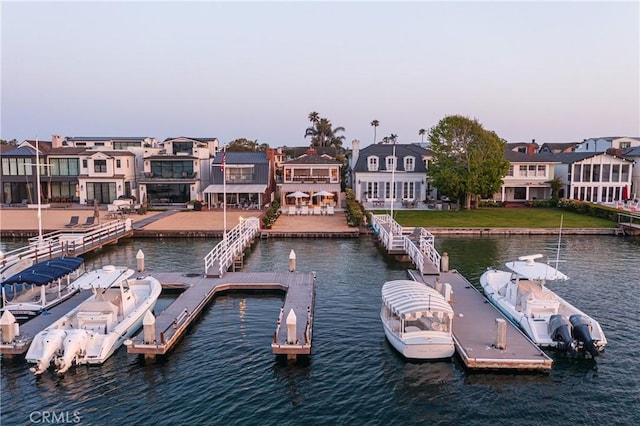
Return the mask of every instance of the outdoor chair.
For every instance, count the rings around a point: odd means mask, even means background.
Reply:
[[[288,211],[288,215],[296,215],[297,211],[296,212],[296,207],[294,206],[289,206]]]
[[[321,210],[320,206],[314,206],[313,210],[313,214],[316,215],[321,215]]]
[[[86,219],[85,223],[82,224],[82,227],[90,227],[94,225],[95,223],[95,216],[90,216]]]
[[[334,215],[334,207],[332,205],[328,205],[330,206],[327,206],[327,215]]]
[[[305,205],[303,207],[302,205],[301,211],[301,215],[308,215],[309,213],[309,207]]]
[[[71,216],[70,222],[69,223],[64,226],[68,228],[73,228],[79,226],[79,216]]]

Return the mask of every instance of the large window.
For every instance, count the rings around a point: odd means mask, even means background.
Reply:
[[[116,183],[100,182],[89,182],[86,184],[87,194],[87,199],[90,200],[97,199],[99,203],[107,204],[111,202],[116,199]]]
[[[614,182],[620,182],[620,166],[619,164],[616,164],[612,165],[612,174],[611,181]]]
[[[595,163],[592,167],[592,182],[599,182],[600,180],[600,165],[595,165]]]
[[[396,197],[396,192],[397,190],[395,186],[394,185],[394,190],[392,195],[391,187],[392,189],[391,182],[385,182],[385,198],[390,199],[395,199]]]
[[[621,182],[627,182],[629,179],[629,165],[627,164],[623,164],[621,170],[622,170],[621,177]]]
[[[576,182],[581,182],[581,171],[582,169],[580,164],[575,164],[574,166],[573,181]],[[573,197],[576,198],[577,200],[577,197]]]
[[[410,172],[414,171],[415,169],[415,161],[414,157],[409,156],[404,158],[404,165],[405,171]]]
[[[2,171],[3,175],[19,176],[28,175],[33,175],[35,172],[32,165],[32,161],[27,158],[2,158]]]
[[[582,175],[582,181],[585,182],[590,182],[591,180],[591,165],[587,164],[585,164],[584,166],[583,164]],[[584,197],[580,198],[583,199],[584,199]]]
[[[49,161],[50,166],[50,170],[51,176],[77,176],[80,174],[79,169],[79,159],[75,158],[51,158]],[[66,194],[59,194],[62,195],[68,195]]]
[[[235,167],[225,166],[225,178],[228,183],[234,183],[253,182],[255,174],[254,171],[254,167],[247,166],[239,167]]]
[[[151,170],[154,177],[165,178],[174,178],[191,177],[193,174],[193,161],[189,160],[185,161],[151,161]]]
[[[610,164],[603,164],[602,167],[602,181],[605,182],[609,182],[610,180],[610,173],[611,167],[610,169]]]
[[[546,177],[547,175],[547,171],[546,173],[547,168],[546,165],[538,165],[537,168],[537,177]]]

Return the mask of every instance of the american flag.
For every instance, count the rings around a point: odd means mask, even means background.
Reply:
[[[225,166],[226,162],[226,152],[223,152],[223,154],[221,162],[220,170],[223,171],[224,171]]]

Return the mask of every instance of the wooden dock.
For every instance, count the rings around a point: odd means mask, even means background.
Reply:
[[[143,332],[136,337],[125,342],[128,353],[139,354],[151,359],[158,355],[164,355],[173,349],[189,327],[198,317],[216,294],[229,291],[276,291],[285,293],[285,300],[277,318],[272,349],[274,354],[294,358],[298,355],[310,355],[312,345],[313,316],[315,299],[315,274],[294,272],[282,273],[252,273],[230,272],[221,277],[209,277],[205,275],[193,276],[177,273],[150,273],[164,285],[183,285],[188,287],[175,301],[156,317],[153,326],[144,321]],[[294,324],[287,324],[287,317],[290,317],[292,311],[296,320]]]
[[[411,278],[436,288],[437,279],[441,282],[450,284],[453,292],[452,303],[455,312],[452,329],[457,353],[467,368],[474,370],[502,370],[507,369],[525,371],[549,371],[552,366],[552,359],[510,322],[463,276],[456,271],[443,272],[438,276],[424,275],[417,271],[408,271]],[[496,338],[496,319],[503,319],[506,323],[506,349],[500,349],[495,346]]]
[[[0,342],[0,353],[4,356],[13,356],[26,354],[27,351],[34,337],[41,331],[48,327],[93,294],[90,290],[85,290],[77,293],[73,296],[45,312],[19,325],[19,335],[13,342],[9,343]]]

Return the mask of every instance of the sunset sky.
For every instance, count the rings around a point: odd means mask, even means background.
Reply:
[[[446,115],[458,114],[473,117],[508,141],[569,142],[604,136],[640,136],[640,11],[639,2],[405,2],[145,2],[1,2],[1,139],[50,139],[52,134],[67,136],[149,136],[161,139],[180,136],[216,137],[223,143],[242,137],[275,146],[301,146],[310,143],[303,136],[312,110],[345,128],[346,147],[359,138],[364,146],[373,142],[372,120],[379,120],[378,140],[394,132],[400,144],[420,141],[418,130],[436,125]]]

